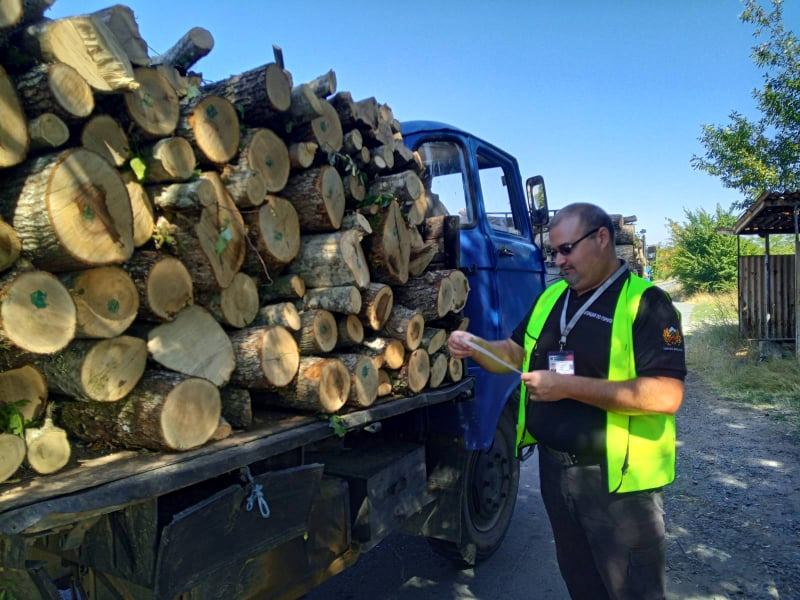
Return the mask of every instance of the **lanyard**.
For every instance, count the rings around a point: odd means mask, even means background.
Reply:
[[[560,350],[564,349],[569,334],[582,316],[597,299],[604,292],[622,275],[628,271],[627,263],[623,263],[601,286],[597,288],[587,301],[579,308],[568,323],[566,321],[567,308],[570,299],[571,289],[568,289],[564,304],[561,312],[560,325],[561,336],[559,342]]]

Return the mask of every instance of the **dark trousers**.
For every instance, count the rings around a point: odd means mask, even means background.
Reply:
[[[600,465],[571,464],[573,460],[563,454],[553,452],[540,446],[539,453],[541,492],[553,531],[560,571],[572,598],[577,600],[624,599],[665,599],[665,530],[662,494],[661,490],[618,494],[608,493]]]

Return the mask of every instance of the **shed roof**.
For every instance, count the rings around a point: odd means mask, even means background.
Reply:
[[[738,235],[795,233],[794,218],[794,207],[800,207],[800,191],[788,191],[784,192],[766,191],[739,217],[734,227],[733,232]]]

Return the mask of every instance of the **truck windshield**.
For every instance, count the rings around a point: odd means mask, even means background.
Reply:
[[[423,179],[429,198],[429,206],[426,217],[442,215],[459,215],[461,226],[468,226],[474,223],[474,213],[472,205],[466,193],[466,164],[463,151],[457,143],[445,141],[434,141],[424,143],[417,149],[426,167]]]

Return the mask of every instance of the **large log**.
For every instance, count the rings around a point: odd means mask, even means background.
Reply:
[[[405,285],[396,288],[394,292],[398,302],[405,306],[414,306],[426,320],[435,320],[443,317],[452,309],[454,292],[449,271],[431,271],[419,277],[409,279]]]
[[[83,147],[100,155],[113,165],[119,167],[125,164],[131,156],[131,149],[127,135],[115,118],[108,115],[100,114],[88,120],[83,127],[80,134],[80,142]]]
[[[404,361],[405,355],[405,348],[402,341],[390,338],[378,337],[364,339],[363,344],[365,348],[364,352],[372,358],[374,363],[377,368],[385,367],[389,369],[397,369],[401,367]]]
[[[311,354],[326,353],[332,351],[336,345],[338,332],[336,320],[331,312],[319,309],[305,310],[300,312],[301,326],[299,330],[295,335],[301,354]]]
[[[220,323],[232,327],[241,328],[249,325],[254,321],[259,310],[258,288],[252,277],[243,273],[237,273],[228,287],[221,290],[200,291],[196,299],[197,303],[207,308]]]
[[[389,372],[389,376],[392,383],[392,392],[399,394],[418,393],[424,389],[428,382],[430,375],[430,359],[428,353],[424,350],[420,348],[411,353],[400,369],[395,372]]]
[[[38,151],[51,152],[55,149],[65,144],[69,138],[69,129],[62,119],[51,113],[44,113],[29,121],[28,126],[30,138],[30,151],[34,152]]]
[[[231,386],[224,386],[220,391],[222,410],[222,417],[233,427],[239,429],[245,429],[250,427],[253,420],[251,395],[249,390]]]
[[[214,41],[212,34],[206,29],[199,27],[193,27],[168,50],[164,54],[154,57],[151,61],[152,65],[169,64],[179,71],[182,75],[186,75],[193,65],[213,49]]]
[[[253,127],[269,126],[275,119],[290,108],[292,94],[291,85],[283,69],[275,63],[270,63],[204,87],[204,93],[214,94],[225,98],[241,109],[243,122],[247,125]]]
[[[182,137],[169,137],[160,140],[151,147],[143,149],[143,154],[145,165],[145,180],[149,182],[160,183],[178,182],[188,180],[193,176],[196,165],[196,159],[191,144]]]
[[[180,105],[177,93],[169,81],[156,68],[146,67],[139,67],[134,70],[134,77],[138,84],[137,89],[123,94],[120,105],[118,96],[112,96],[103,104],[122,121],[129,124],[128,128],[135,132],[137,136],[146,139],[157,139],[173,135],[180,116]]]
[[[32,365],[24,365],[20,367],[0,372],[0,404],[12,404],[17,405],[19,411],[26,422],[35,421],[43,414],[47,404],[48,394],[47,382],[42,371]]]
[[[185,101],[181,106],[181,114],[175,134],[187,139],[193,145],[199,163],[220,166],[229,163],[239,150],[240,136],[239,120],[236,109],[231,102],[219,96],[209,95]]]
[[[24,461],[26,450],[25,443],[22,437],[13,434],[5,433],[0,433],[0,483],[4,482],[12,476],[17,471]]]
[[[115,403],[86,403],[74,402],[64,403],[61,413],[61,423],[71,434],[85,440],[132,448],[145,448],[162,451],[183,451],[200,446],[206,442],[217,428],[221,411],[219,390],[210,382],[202,379],[165,371],[148,371],[127,398]]]
[[[297,212],[293,205],[285,199],[269,195],[257,212],[246,212],[244,216],[247,227],[250,246],[244,267],[246,271],[262,279],[280,271],[297,256],[300,249],[300,226]]]
[[[13,227],[4,221],[0,219],[0,271],[4,271],[12,266],[16,262],[20,255],[22,247],[19,237]]]
[[[263,303],[269,303],[281,300],[296,300],[301,298],[305,295],[306,287],[304,281],[299,275],[285,275],[285,276],[274,278],[270,282],[259,285],[259,297]]]
[[[393,285],[404,285],[408,279],[408,269],[410,254],[410,241],[408,230],[397,203],[392,200],[386,209],[368,217],[374,232],[365,242],[365,251],[370,257],[370,272],[372,280]]]
[[[287,386],[277,390],[272,398],[273,402],[300,410],[318,413],[333,413],[339,410],[346,402],[350,391],[350,377],[347,369],[342,362],[336,359],[332,359],[308,356],[303,356],[300,361],[297,377]]]
[[[16,78],[17,91],[28,115],[34,117],[48,112],[56,115],[67,123],[85,119],[93,112],[95,105],[92,89],[75,69],[64,63],[40,64]]]
[[[91,87],[101,92],[124,91],[137,89],[138,83],[134,77],[132,66],[124,50],[108,27],[97,18],[90,16],[77,16],[49,21],[43,21],[26,29],[26,49],[37,54],[46,62],[63,62],[74,68],[87,82]]]
[[[284,197],[291,201],[298,213],[301,229],[305,232],[321,232],[337,230],[341,225],[345,205],[344,190],[341,178],[334,167],[327,165],[298,173],[290,178],[282,193]]]
[[[354,315],[359,314],[362,306],[362,297],[360,292],[356,286],[341,286],[339,287],[315,288],[307,290],[303,300],[303,305],[304,309],[323,309],[331,312]]]
[[[62,283],[51,274],[41,271],[21,272],[17,270],[7,274],[0,279],[0,344],[3,354],[14,354],[22,351],[41,354],[49,354],[61,350],[74,338],[76,327],[76,311],[74,303],[69,293]]]
[[[354,285],[363,290],[370,282],[368,265],[361,247],[362,233],[353,229],[333,233],[301,236],[301,246],[297,258],[287,266],[287,273],[300,275],[308,287],[330,287],[348,285]]]
[[[313,119],[307,124],[292,129],[291,136],[295,141],[314,141],[323,152],[329,154],[341,150],[343,143],[343,132],[341,122],[335,109],[326,100],[320,100],[321,115]]]
[[[148,334],[148,350],[153,359],[168,369],[189,375],[205,378],[220,387],[228,382],[235,366],[235,358],[229,337],[210,313],[199,306],[190,306],[180,311],[173,321],[151,329]]]
[[[22,241],[22,253],[38,267],[54,271],[71,270],[122,262],[130,258],[133,250],[132,212],[128,194],[123,181],[117,171],[97,154],[78,148],[44,156],[27,162],[8,174],[0,191],[0,212],[13,226]]]
[[[412,351],[417,349],[421,342],[425,326],[425,322],[424,318],[420,312],[412,309],[407,308],[399,304],[395,304],[385,325],[384,330],[387,335],[403,342],[407,349]]]
[[[254,326],[269,326],[278,325],[294,331],[299,331],[302,324],[300,314],[294,304],[287,302],[272,304],[266,305],[260,308],[253,323]]]
[[[107,26],[121,46],[132,64],[139,66],[148,66],[150,62],[147,43],[141,36],[133,11],[129,7],[119,4],[91,13]]]
[[[236,368],[232,377],[232,384],[250,389],[273,390],[289,385],[297,373],[300,355],[296,341],[288,330],[280,326],[265,326],[245,329],[232,334],[231,339],[236,359]]]
[[[379,381],[378,370],[369,356],[357,354],[336,354],[335,357],[343,363],[350,374],[351,383],[349,395],[346,404],[358,408],[367,408],[373,404],[377,398]]]
[[[0,103],[3,108],[3,126],[0,130],[0,168],[7,168],[21,163],[26,157],[29,146],[29,136],[26,117],[22,106],[13,83],[4,68],[0,65]]]
[[[121,267],[109,266],[62,274],[58,277],[69,291],[75,304],[77,317],[76,338],[111,338],[121,335],[136,318],[139,308],[139,297],[136,286],[128,273]]]
[[[372,283],[362,292],[362,307],[359,315],[364,323],[374,331],[380,331],[390,316],[394,303],[394,295],[391,287],[387,285],[378,283]]]
[[[193,287],[191,275],[181,261],[156,251],[142,251],[137,253],[124,266],[134,282],[139,296],[139,316],[148,320],[165,321],[171,320],[184,308],[194,302]]]
[[[273,193],[281,191],[288,181],[291,167],[289,153],[287,146],[274,132],[265,128],[247,130],[241,144],[242,148],[237,162],[227,167],[223,173],[223,180],[227,185],[229,180],[234,180],[244,178],[256,172],[264,183],[264,192]],[[260,204],[263,199],[263,192],[261,198],[249,198],[249,205],[256,206]]]
[[[48,388],[52,391],[83,400],[101,402],[112,402],[122,399],[132,390],[144,373],[147,357],[147,348],[144,340],[130,336],[120,336],[115,338],[100,340],[75,340],[60,352],[40,358],[36,362],[46,376]]]
[[[41,428],[27,428],[25,433],[26,459],[29,467],[39,474],[44,475],[55,473],[64,467],[69,461],[71,454],[71,448],[65,431],[54,425],[52,419],[48,417]]]

